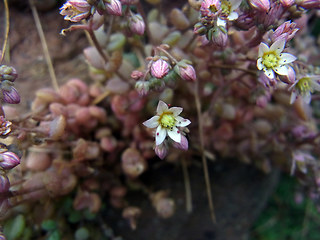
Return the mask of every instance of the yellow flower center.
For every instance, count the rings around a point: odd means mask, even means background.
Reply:
[[[310,84],[311,80],[309,77],[303,77],[305,78],[301,78],[296,85],[296,87],[300,93],[304,93],[312,91],[311,82]]]
[[[221,3],[221,9],[223,14],[227,16],[229,16],[229,15],[231,11],[231,6],[230,2],[226,0],[222,0]]]
[[[159,122],[163,128],[171,129],[175,126],[176,120],[173,115],[173,114],[169,112],[166,112],[162,113],[162,114],[159,119]]]
[[[274,52],[267,52],[269,53],[265,53],[262,57],[263,61],[262,59],[262,64],[267,68],[273,68],[278,66],[279,56]]]

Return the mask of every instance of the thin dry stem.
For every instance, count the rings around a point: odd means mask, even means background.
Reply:
[[[208,199],[210,214],[213,222],[216,223],[216,218],[214,208],[213,200],[212,196],[210,178],[208,168],[207,160],[205,154],[204,140],[203,133],[203,126],[201,114],[201,104],[198,92],[198,81],[196,81],[195,84],[195,89],[194,94],[198,120],[198,126],[200,142],[202,161],[206,186],[207,195]]]
[[[193,208],[192,203],[192,195],[190,182],[190,178],[189,176],[187,164],[185,159],[183,157],[182,160],[182,166],[184,181],[185,185],[186,199],[186,211],[189,213],[191,213]]]
[[[31,8],[35,23],[40,39],[44,54],[46,62],[48,67],[49,73],[52,83],[53,88],[57,91],[59,90],[59,86],[57,80],[53,66],[47,43],[45,37],[43,30],[38,13],[33,1],[34,0],[29,0],[29,3]]]
[[[1,54],[0,63],[2,62],[5,55],[5,54],[8,40],[10,24],[9,19],[9,12],[8,1],[6,0],[4,0],[5,12],[5,37],[3,45]]]

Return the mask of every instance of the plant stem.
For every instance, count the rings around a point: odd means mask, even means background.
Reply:
[[[192,205],[192,195],[190,182],[190,178],[189,176],[187,164],[185,159],[183,157],[182,160],[182,167],[184,179],[185,186],[186,198],[186,211],[191,214],[193,206]]]
[[[58,91],[59,89],[59,87],[55,73],[50,55],[45,37],[43,30],[38,13],[33,1],[34,0],[29,0],[29,3],[31,8],[35,23],[40,39],[44,54],[45,58],[48,68],[50,77],[52,81],[52,84],[55,90]]]
[[[195,84],[195,89],[194,94],[198,120],[198,127],[200,142],[200,147],[203,167],[207,194],[209,206],[210,214],[213,222],[216,223],[216,218],[214,210],[213,200],[212,196],[210,178],[208,168],[207,160],[205,154],[204,140],[203,131],[203,126],[201,114],[201,103],[199,98],[198,89],[198,82],[196,79]]]
[[[6,51],[6,48],[8,40],[10,24],[9,19],[9,12],[8,1],[6,0],[4,0],[5,12],[5,25],[6,23],[5,32],[5,37],[1,53],[0,63],[2,62]]]
[[[94,30],[89,29],[91,30],[87,30],[88,33],[90,38],[91,39],[93,44],[105,62],[106,63],[109,59],[109,57],[107,55],[102,49],[93,31]]]

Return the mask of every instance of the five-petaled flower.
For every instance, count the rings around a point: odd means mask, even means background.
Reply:
[[[268,78],[272,79],[275,77],[274,72],[275,72],[280,75],[288,75],[288,66],[285,64],[288,64],[296,60],[296,57],[291,54],[287,53],[282,53],[283,50],[285,45],[285,39],[279,39],[273,43],[270,48],[267,44],[263,43],[261,43],[259,47],[259,51],[257,63],[257,67],[259,70],[263,70],[265,74]]]
[[[295,101],[297,96],[300,95],[304,101],[305,103],[309,104],[311,100],[311,93],[313,93],[316,89],[316,91],[320,91],[320,77],[319,75],[315,75],[313,76],[305,76],[296,80],[296,82],[288,89],[291,90],[292,90],[290,101],[291,104]]]
[[[174,141],[178,143],[181,143],[182,134],[180,129],[177,127],[184,127],[188,126],[192,121],[183,118],[178,115],[184,110],[180,107],[173,107],[169,108],[167,104],[160,100],[157,107],[157,114],[148,120],[142,123],[149,128],[156,128],[155,138],[157,146],[161,144],[165,139],[167,135]]]

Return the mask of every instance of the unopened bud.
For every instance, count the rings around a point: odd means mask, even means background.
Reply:
[[[183,135],[181,135],[181,139],[180,143],[176,142],[173,143],[173,146],[178,149],[184,150],[184,151],[188,150],[188,142],[187,138]]]
[[[176,65],[175,69],[178,74],[179,74],[182,79],[188,81],[192,81],[192,82],[196,81],[196,75],[195,70],[192,65],[185,63],[185,61],[181,61]]]
[[[163,160],[167,155],[168,153],[168,147],[164,144],[159,144],[161,145],[157,145],[155,148],[155,152],[158,157]]]
[[[270,1],[268,0],[250,0],[250,2],[251,6],[260,11],[264,12],[268,12],[270,8]]]
[[[207,28],[200,22],[199,22],[195,24],[194,27],[194,33],[199,35],[203,35],[207,33]]]
[[[144,73],[143,75],[143,72],[136,70],[134,70],[131,74],[131,78],[135,80],[138,80],[143,77]]]
[[[152,76],[153,76],[159,79],[163,78],[166,74],[167,75],[170,69],[168,62],[160,58],[152,63],[151,68],[151,72]]]
[[[134,33],[139,35],[143,35],[145,30],[145,24],[141,15],[139,14],[132,14],[132,15],[129,20],[129,24],[130,30]]]
[[[6,103],[13,104],[18,104],[20,101],[20,96],[16,89],[13,87],[13,83],[9,81],[5,80],[1,83],[2,96],[2,100]]]
[[[118,0],[110,0],[108,4],[107,2],[106,5],[105,4],[108,13],[112,15],[119,16],[123,15],[122,14],[122,6],[120,1]]]
[[[292,6],[295,2],[294,0],[280,0],[280,3],[286,8],[288,8]]]
[[[145,81],[137,81],[135,85],[135,87],[140,96],[144,96],[148,94],[150,88],[149,86],[149,82]]]
[[[8,80],[12,82],[14,82],[18,75],[15,69],[15,68],[5,65],[0,65],[0,81],[7,80]]]
[[[225,28],[221,26],[217,26],[209,30],[207,34],[207,37],[210,42],[211,40],[213,44],[220,48],[225,48],[227,44],[228,36],[227,32]]]
[[[320,9],[320,1],[318,0],[296,0],[296,3],[297,5],[306,9]]]
[[[0,176],[0,193],[4,193],[8,192],[10,187],[10,183],[8,177],[6,175],[2,174]]]
[[[5,152],[0,154],[0,167],[4,169],[4,170],[8,170],[11,169],[20,164],[20,159],[15,153],[11,152]]]

